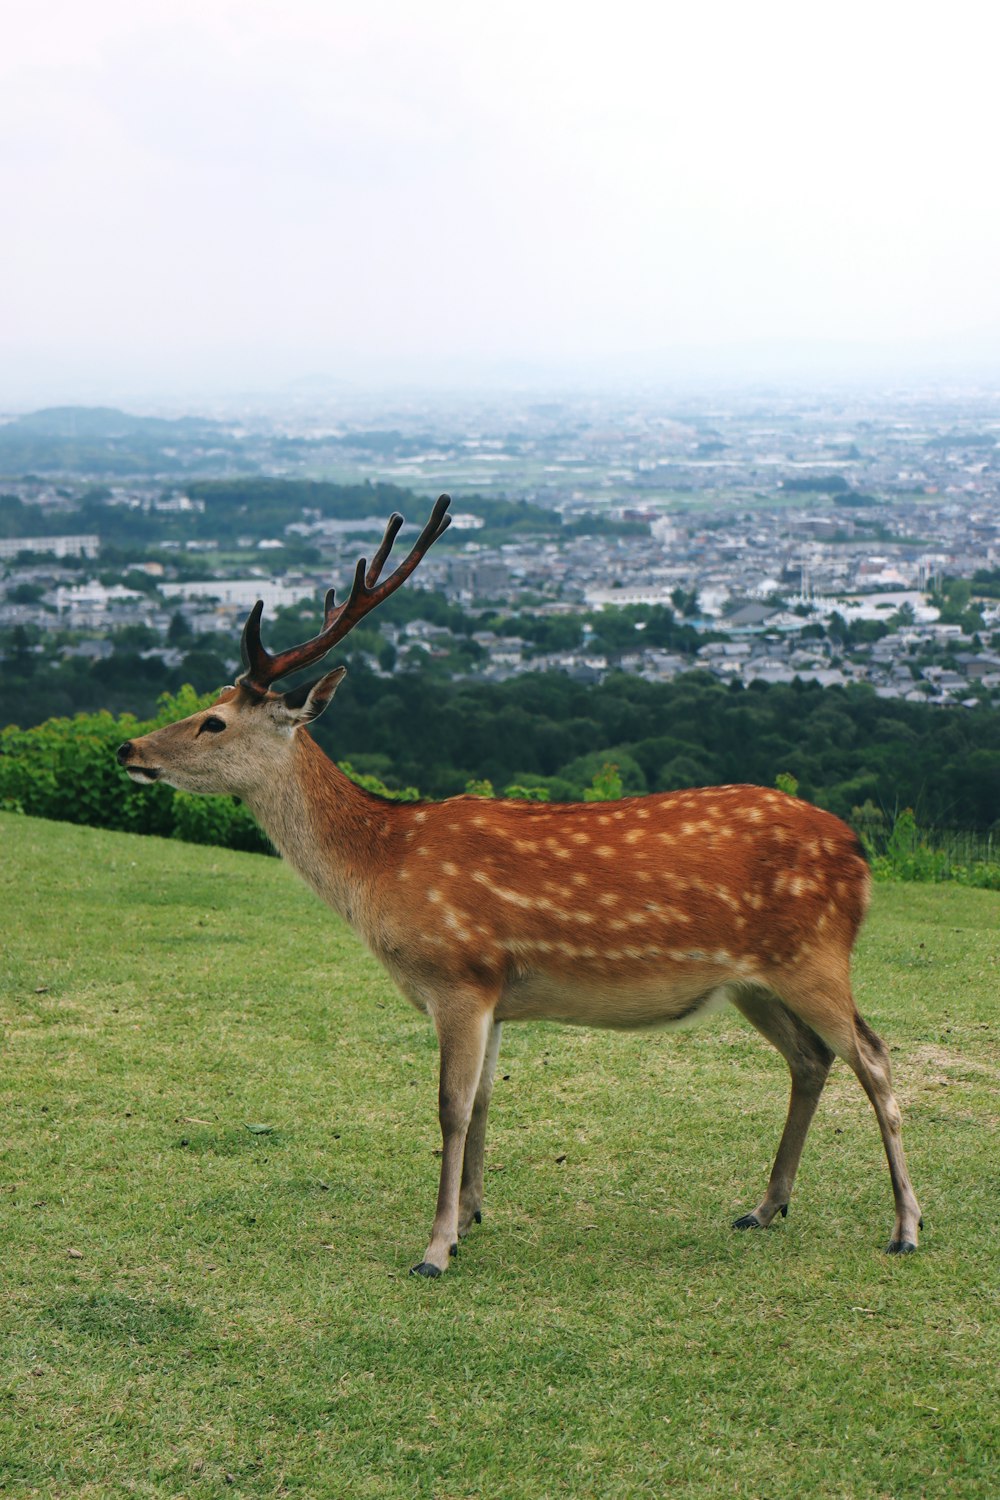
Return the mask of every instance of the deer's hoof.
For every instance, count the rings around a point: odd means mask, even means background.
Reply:
[[[738,1230],[746,1230],[760,1228],[762,1227],[761,1223],[755,1213],[749,1213],[740,1217],[734,1221],[732,1227]]]
[[[886,1253],[890,1255],[904,1255],[913,1253],[917,1250],[917,1246],[912,1242],[904,1240],[894,1240],[889,1243],[886,1248]]]
[[[436,1266],[432,1263],[425,1261],[412,1267],[409,1274],[422,1276],[428,1278],[434,1278],[439,1277],[442,1273],[441,1269]]]

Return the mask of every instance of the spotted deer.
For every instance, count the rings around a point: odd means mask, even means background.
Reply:
[[[777,791],[739,784],[594,803],[551,805],[458,796],[439,802],[399,803],[363,791],[334,765],[311,738],[307,727],[326,708],[346,673],[342,666],[284,693],[273,684],[324,657],[355,625],[402,584],[449,524],[448,496],[441,496],[411,552],[383,581],[381,573],[403,520],[394,513],[370,566],[360,559],[349,596],[338,606],[330,589],[321,631],[303,644],[273,655],[260,645],[261,602],[250,611],[242,636],[243,673],[209,708],[119,747],[118,760],[136,782],[162,781],[188,792],[237,794],[246,803],[275,847],[362,938],[408,1000],[432,1018],[440,1046],[439,1118],[443,1141],[439,1189],[429,1243],[415,1274],[438,1277],[482,1211],[485,1131],[503,1023],[539,1018],[621,1029],[677,1025],[729,1002],[783,1054],[792,1075],[787,1118],[764,1197],[734,1228],[764,1228],[787,1209],[805,1138],[835,1054],[850,1064],[874,1107],[888,1160],[896,1214],[889,1254],[914,1251],[921,1214],[907,1172],[887,1049],[855,1009],[850,982],[850,954],[869,902],[870,874],[855,833],[829,813]]]

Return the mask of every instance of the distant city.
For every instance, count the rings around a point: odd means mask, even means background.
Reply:
[[[616,670],[663,682],[695,668],[743,685],[813,680],[827,687],[865,682],[880,696],[960,708],[1000,702],[1000,395],[988,392],[816,397],[737,394],[709,399],[608,398],[388,401],[378,410],[313,399],[280,412],[222,412],[175,420],[131,416],[108,409],[60,408],[4,420],[0,433],[0,650],[45,662],[107,659],[125,650],[176,673],[195,649],[214,651],[229,675],[236,671],[239,628],[249,604],[262,597],[269,616],[317,607],[330,582],[347,587],[356,557],[370,547],[394,504],[415,524],[440,489],[453,494],[453,529],[416,575],[411,588],[448,605],[380,622],[358,645],[374,673],[426,668],[448,676],[501,680],[524,672],[559,671],[593,683]],[[661,629],[666,613],[687,628],[672,638]],[[627,628],[601,630],[608,610]]]

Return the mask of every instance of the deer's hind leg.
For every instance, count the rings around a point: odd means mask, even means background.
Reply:
[[[890,1171],[895,1207],[895,1223],[892,1238],[886,1248],[888,1254],[903,1254],[915,1251],[922,1222],[919,1206],[909,1176],[901,1137],[901,1114],[893,1090],[888,1048],[857,1012],[848,978],[820,972],[817,968],[811,977],[804,972],[781,982],[781,993],[788,1009],[793,1008],[799,1020],[815,1031],[832,1050],[850,1065],[868,1096],[877,1118]]]
[[[918,1231],[923,1225],[919,1205],[910,1181],[901,1137],[901,1114],[892,1089],[891,1068],[888,1050],[881,1038],[871,1029],[859,1014],[855,1011],[853,1045],[847,1059],[868,1095],[877,1117],[890,1170],[896,1214],[893,1236],[886,1248],[888,1254],[906,1254],[917,1250]]]
[[[835,1055],[821,1037],[787,1008],[777,997],[761,991],[746,990],[733,993],[732,1000],[739,1010],[784,1057],[791,1073],[791,1090],[787,1115],[765,1196],[753,1211],[738,1218],[733,1227],[743,1229],[766,1227],[779,1212],[785,1217],[806,1136]]]

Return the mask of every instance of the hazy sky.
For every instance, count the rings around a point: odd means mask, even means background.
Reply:
[[[1000,27],[994,7],[881,3],[604,3],[357,0],[9,0],[0,54],[0,398],[10,406],[73,396],[279,385],[303,375],[533,366],[586,370],[725,363],[736,346],[796,342],[926,351],[940,346],[1000,356],[1000,210],[996,68]]]

